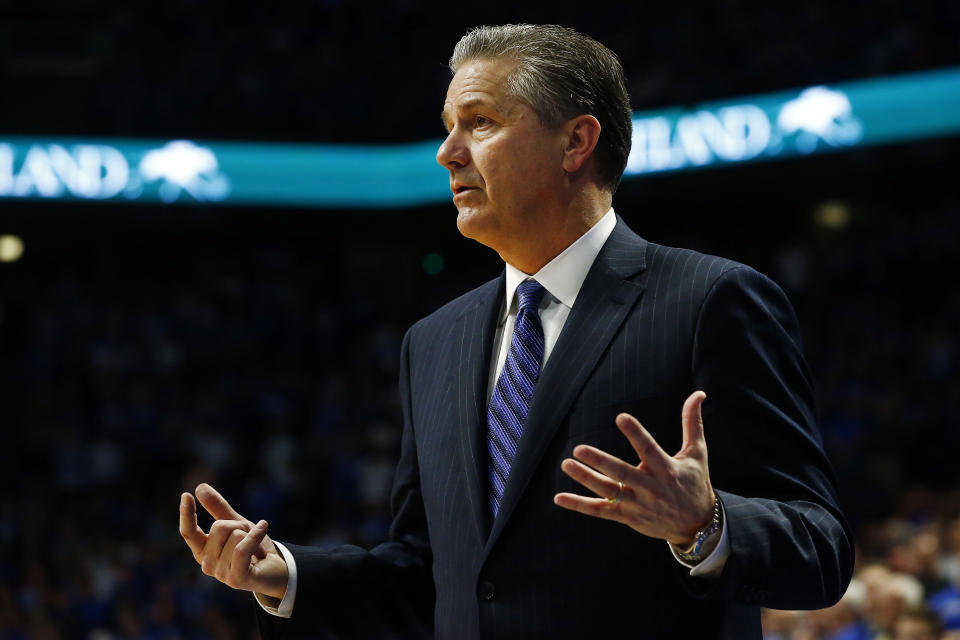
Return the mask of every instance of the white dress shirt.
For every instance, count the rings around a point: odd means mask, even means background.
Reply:
[[[542,366],[546,364],[579,293],[582,285],[599,252],[616,225],[616,216],[612,207],[597,223],[536,273],[530,275],[505,262],[505,302],[494,338],[497,356],[491,365],[487,396],[488,402],[507,356],[511,342],[503,337],[512,336],[518,310],[516,290],[521,282],[533,278],[544,287],[545,293],[540,303],[539,312],[544,335],[544,354]],[[672,545],[667,544],[679,563],[691,568],[690,576],[710,577],[719,575],[730,553],[725,514],[721,537],[715,549],[695,567],[679,559]],[[291,617],[296,591],[296,566],[292,555],[281,543],[276,543],[288,566],[290,575],[286,595],[277,605],[275,599],[257,595],[257,600],[267,612],[283,617]],[[681,408],[677,407],[678,419]]]

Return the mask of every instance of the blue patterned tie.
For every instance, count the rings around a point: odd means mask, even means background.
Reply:
[[[517,289],[519,308],[507,357],[491,398],[488,410],[488,442],[490,485],[490,499],[492,514],[496,517],[521,435],[535,385],[539,375],[544,353],[544,338],[538,308],[546,289],[534,280],[527,280],[519,285]]]

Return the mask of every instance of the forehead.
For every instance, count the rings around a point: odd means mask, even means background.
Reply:
[[[473,59],[465,61],[458,69],[448,87],[443,111],[445,116],[450,112],[479,105],[484,105],[506,111],[514,107],[520,101],[508,93],[506,88],[507,80],[517,64],[512,60],[502,59]]]

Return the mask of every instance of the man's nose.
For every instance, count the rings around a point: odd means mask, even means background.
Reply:
[[[436,157],[437,162],[449,170],[466,166],[469,162],[469,154],[467,149],[460,139],[460,137],[455,128],[448,134],[446,138],[441,144],[438,150]]]

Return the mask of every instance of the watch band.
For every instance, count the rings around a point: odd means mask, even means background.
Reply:
[[[696,534],[694,541],[687,549],[681,550],[673,547],[678,558],[687,563],[696,564],[703,560],[716,546],[722,531],[722,504],[719,497],[715,495],[713,517],[709,524]]]

